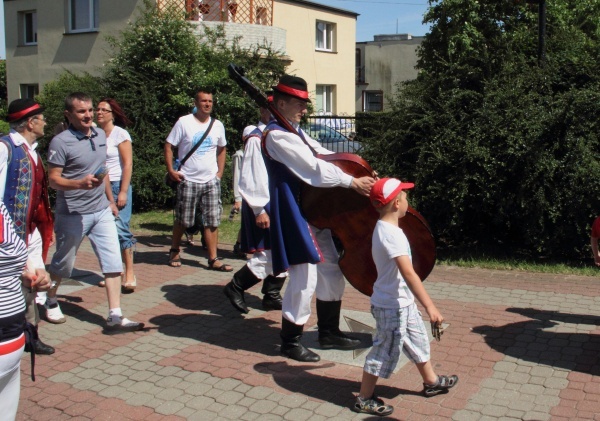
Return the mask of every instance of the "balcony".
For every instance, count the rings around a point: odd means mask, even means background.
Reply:
[[[272,26],[273,20],[273,0],[157,0],[157,8],[162,11],[183,12],[187,20],[198,22],[219,22],[228,23],[251,24],[268,26]]]

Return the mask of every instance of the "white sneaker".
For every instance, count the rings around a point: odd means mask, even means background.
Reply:
[[[144,329],[144,323],[135,322],[128,319],[124,317],[112,316],[107,317],[107,324],[106,328],[107,330],[127,332],[138,331]]]
[[[56,324],[61,324],[66,322],[66,319],[62,312],[60,307],[58,303],[50,305],[47,300],[44,304],[46,311],[46,320],[51,323]]]

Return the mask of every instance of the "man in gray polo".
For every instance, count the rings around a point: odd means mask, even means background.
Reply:
[[[122,264],[116,226],[114,218],[118,213],[110,187],[105,165],[106,157],[106,134],[101,129],[93,127],[93,100],[86,94],[76,91],[65,98],[65,115],[70,123],[68,129],[54,137],[50,144],[48,154],[49,182],[51,187],[57,190],[55,217],[56,249],[49,270],[52,281],[56,283],[49,292],[46,304],[47,320],[52,323],[65,323],[65,318],[56,299],[57,290],[63,277],[69,277],[74,266],[76,253],[83,239],[87,235],[98,258],[105,280],[109,309],[106,330],[134,331],[143,329],[144,324],[135,322],[123,317],[120,305],[120,278],[122,271]]]

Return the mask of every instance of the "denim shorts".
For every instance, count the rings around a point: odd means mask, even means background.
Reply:
[[[109,207],[105,209],[91,214],[55,214],[56,249],[48,271],[63,278],[71,276],[75,261],[77,252],[84,236],[88,236],[99,262],[103,274],[122,273],[123,269],[115,219]]]
[[[365,359],[364,372],[383,378],[389,378],[396,367],[402,350],[413,363],[422,363],[430,360],[430,343],[422,317],[415,303],[402,308],[392,309],[371,306],[371,312],[375,318],[377,331],[373,341],[373,347]]]

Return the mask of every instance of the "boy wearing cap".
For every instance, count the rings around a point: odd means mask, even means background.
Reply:
[[[406,236],[398,224],[398,219],[405,216],[408,206],[405,190],[414,187],[414,183],[404,183],[392,178],[378,179],[370,192],[370,199],[380,216],[374,230],[372,241],[372,254],[377,270],[378,276],[374,284],[371,299],[371,312],[375,318],[377,331],[373,341],[373,346],[365,361],[360,392],[352,409],[357,412],[383,416],[391,414],[394,407],[387,405],[373,394],[378,377],[389,378],[398,363],[402,348],[410,360],[416,364],[424,382],[424,395],[428,397],[446,392],[457,383],[458,377],[454,375],[450,376],[436,375],[430,361],[430,346],[424,323],[414,300],[415,296],[426,310],[432,324],[440,325],[444,319],[434,304],[412,266],[410,245]]]
[[[4,203],[14,223],[16,232],[28,247],[28,255],[39,282],[51,278],[44,268],[48,249],[53,244],[53,219],[48,198],[48,182],[42,160],[37,150],[37,139],[43,136],[46,123],[43,114],[44,108],[32,99],[23,98],[12,101],[7,109],[7,121],[10,126],[10,133],[0,139],[0,198]],[[26,305],[26,318],[37,330],[40,318],[35,300],[37,293],[36,288],[23,288]],[[49,355],[55,352],[55,348],[43,343],[39,338],[34,340],[33,350],[36,354]]]
[[[336,166],[317,157],[317,154],[333,154],[298,128],[302,117],[307,111],[306,103],[310,101],[306,81],[296,76],[284,75],[274,88],[274,106],[298,134],[289,131],[274,120],[268,124],[263,135],[263,151],[269,179],[270,213],[270,240],[274,273],[289,272],[289,279],[282,305],[281,353],[286,357],[303,362],[317,362],[321,357],[304,347],[300,341],[303,333],[303,329],[310,316],[312,296],[316,293],[316,304],[320,344],[323,349],[353,349],[361,342],[344,334],[338,327],[345,281],[338,264],[339,257],[329,229],[319,230],[309,224],[301,211],[299,204],[300,190],[303,183],[322,188],[340,187],[353,189],[359,194],[367,196],[375,180],[370,177],[354,178]]]
[[[253,286],[264,280],[261,292],[264,294],[262,304],[264,309],[280,310],[282,306],[282,298],[280,293],[286,277],[286,272],[274,277],[273,273],[271,252],[268,239],[270,222],[269,213],[269,196],[268,175],[262,155],[261,148],[261,142],[263,131],[271,119],[271,113],[268,108],[260,107],[260,119],[256,126],[252,125],[246,127],[243,132],[244,151],[240,170],[239,193],[243,199],[242,204],[241,250],[254,253],[244,266],[234,274],[233,279],[225,286],[224,291],[234,308],[243,313],[249,313],[244,297],[244,292]],[[273,96],[268,96],[268,101],[272,102]]]

